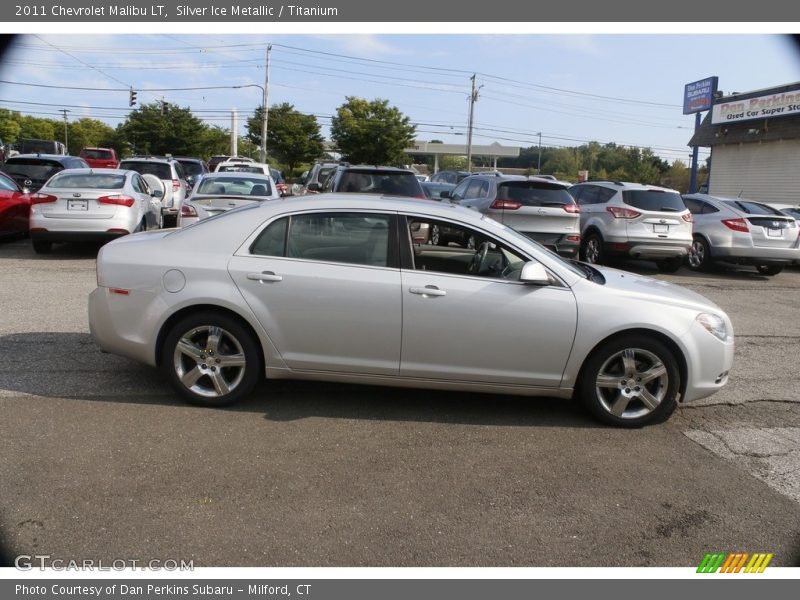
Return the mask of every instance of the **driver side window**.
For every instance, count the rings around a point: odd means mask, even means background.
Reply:
[[[469,228],[442,221],[425,218],[408,217],[409,238],[413,251],[413,268],[417,270],[514,281],[519,280],[521,270],[527,259],[503,245],[496,240]]]

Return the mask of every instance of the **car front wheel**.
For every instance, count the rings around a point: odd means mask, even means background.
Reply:
[[[252,392],[259,380],[261,371],[258,347],[253,335],[241,324],[230,316],[213,312],[204,312],[190,315],[175,324],[166,336],[162,350],[162,368],[174,389],[190,403],[205,406],[220,407],[235,403]]]
[[[602,264],[603,260],[603,243],[601,238],[596,234],[590,234],[584,241],[581,253],[584,261],[591,264]]]
[[[672,352],[658,340],[638,335],[632,335],[611,340],[599,348],[587,361],[583,369],[576,391],[590,412],[599,420],[610,425],[632,428],[662,422],[670,416],[677,406],[677,397],[680,387],[680,373],[676,359]]]
[[[692,243],[691,250],[686,260],[688,266],[693,270],[704,271],[709,269],[711,265],[711,253],[710,248],[705,239],[699,236],[695,236]]]

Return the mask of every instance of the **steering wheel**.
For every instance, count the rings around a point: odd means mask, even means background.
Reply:
[[[468,268],[468,274],[477,275],[481,273],[488,254],[490,245],[488,241],[481,243],[473,257]]]

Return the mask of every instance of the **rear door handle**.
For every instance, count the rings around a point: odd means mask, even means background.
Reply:
[[[278,282],[282,281],[283,277],[278,275],[271,271],[265,271],[260,273],[250,273],[246,276],[248,280],[253,280],[263,282]]]
[[[446,290],[440,290],[437,286],[429,285],[424,287],[411,287],[409,290],[410,293],[424,296],[425,297],[434,297],[446,296]]]

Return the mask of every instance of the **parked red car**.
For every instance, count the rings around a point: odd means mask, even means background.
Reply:
[[[30,196],[22,191],[13,179],[0,172],[0,238],[15,235],[26,234],[29,228]]]
[[[83,148],[78,155],[85,160],[91,168],[111,168],[115,169],[119,167],[119,160],[114,149],[108,148]]]

